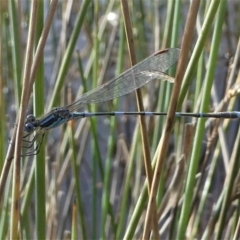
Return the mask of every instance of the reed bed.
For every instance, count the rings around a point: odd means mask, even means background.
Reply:
[[[1,171],[0,188],[1,209],[0,214],[0,239],[159,239],[239,239],[240,226],[239,215],[239,144],[240,139],[239,120],[219,119],[173,118],[174,112],[209,112],[236,111],[240,108],[239,103],[240,82],[239,65],[240,8],[237,1],[192,1],[192,5],[187,1],[118,1],[114,0],[104,1],[18,1],[1,1],[1,29],[0,108],[1,114],[0,137],[0,167]],[[84,93],[106,82],[158,50],[167,48],[181,48],[180,63],[168,71],[168,75],[175,76],[174,86],[168,82],[154,81],[144,86],[136,95],[132,93],[109,102],[87,106],[82,111],[145,111],[168,112],[168,117],[109,116],[86,118],[72,121],[46,132],[39,154],[34,156],[20,157],[25,116],[32,114],[39,117],[58,106],[66,106]]]

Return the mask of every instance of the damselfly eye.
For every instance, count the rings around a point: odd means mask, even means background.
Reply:
[[[25,131],[29,133],[33,131],[34,131],[35,128],[33,124],[28,122],[29,123],[25,123],[24,130]]]
[[[36,119],[34,115],[31,114],[27,116],[27,120],[32,122],[33,121],[37,120]]]

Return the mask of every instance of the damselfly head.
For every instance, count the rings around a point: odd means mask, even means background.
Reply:
[[[36,127],[36,119],[34,115],[31,114],[27,116],[24,126],[24,131],[30,133],[34,131]]]

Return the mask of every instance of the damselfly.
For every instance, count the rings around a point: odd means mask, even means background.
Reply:
[[[28,115],[24,127],[24,131],[27,132],[23,140],[24,141],[23,148],[34,149],[23,154],[25,156],[36,155],[39,151],[45,132],[50,129],[57,127],[62,124],[75,119],[96,116],[103,116],[110,115],[108,116],[127,115],[166,115],[166,113],[148,112],[97,112],[93,113],[85,112],[77,112],[77,110],[81,109],[88,104],[104,102],[127,94],[139,88],[152,80],[157,79],[165,81],[174,82],[173,78],[165,73],[170,67],[178,61],[180,50],[176,48],[172,48],[157,52],[131,68],[126,71],[117,77],[98,87],[82,95],[81,97],[71,104],[65,107],[59,107],[54,109],[39,119],[32,115]],[[236,112],[210,113],[183,113],[177,112],[176,116],[206,117],[223,118],[236,118],[240,117],[240,113]],[[27,140],[32,133],[35,133],[31,140]]]
[[[82,95],[81,97],[71,104],[65,107],[59,107],[52,110],[41,118],[37,119],[32,115],[28,115],[24,127],[24,131],[27,132],[23,140],[24,141],[23,148],[27,148],[32,149],[35,142],[36,144],[33,150],[23,154],[25,155],[34,155],[38,153],[45,132],[48,130],[56,127],[71,120],[86,117],[100,115],[100,113],[95,113],[76,112],[76,110],[82,109],[87,104],[98,103],[107,101],[127,94],[139,88],[154,79],[166,80],[170,82],[175,80],[164,72],[176,63],[179,57],[180,50],[176,48],[172,48],[157,52],[134,66],[123,73],[116,78],[111,80],[104,84]],[[32,139],[28,141],[27,138],[33,133],[35,133]],[[107,115],[114,115],[111,113],[107,113]]]

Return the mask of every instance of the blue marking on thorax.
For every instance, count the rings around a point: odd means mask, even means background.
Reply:
[[[57,127],[62,124],[68,122],[69,119],[63,118],[58,115],[52,114],[51,114],[40,120],[40,124],[39,125],[40,127],[49,129]]]

